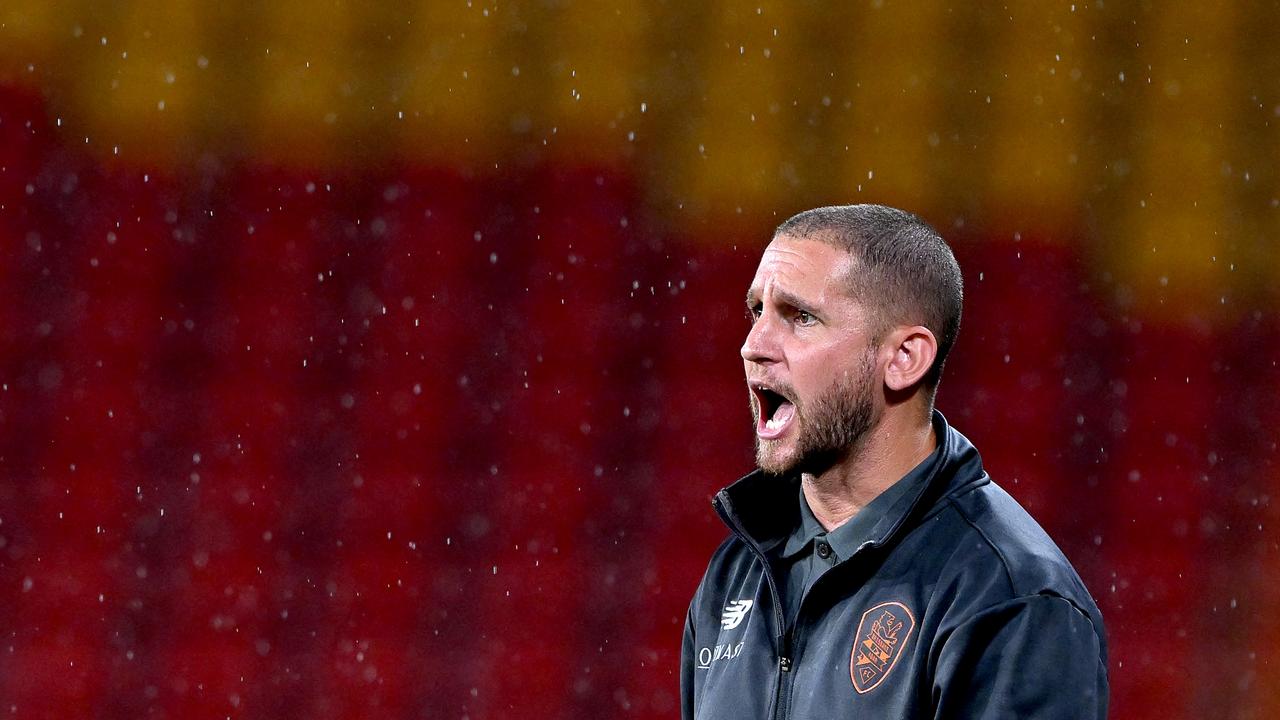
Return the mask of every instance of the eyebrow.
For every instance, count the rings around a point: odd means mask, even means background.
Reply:
[[[776,285],[773,294],[774,298],[778,301],[789,306],[808,312],[814,310],[814,305],[810,302],[784,289],[776,288]],[[745,302],[749,307],[758,300],[753,288],[747,291]]]

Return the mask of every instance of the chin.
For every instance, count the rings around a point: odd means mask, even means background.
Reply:
[[[806,475],[820,476],[840,462],[845,452],[838,450],[811,448],[802,449],[791,446],[783,447],[779,446],[779,440],[761,442],[757,439],[756,450],[756,465],[763,472],[769,475],[784,477],[796,475]]]
[[[756,454],[756,463],[758,468],[766,474],[781,476],[789,474],[794,471],[798,463],[798,459],[793,452],[786,448],[779,447],[777,441],[767,441],[763,442],[757,441]]]

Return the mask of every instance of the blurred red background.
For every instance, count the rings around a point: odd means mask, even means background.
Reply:
[[[832,202],[890,202],[923,214],[952,242],[966,275],[965,323],[939,396],[939,409],[980,447],[991,474],[1037,516],[1080,570],[1109,624],[1114,718],[1273,717],[1280,712],[1275,440],[1280,339],[1275,286],[1280,93],[1276,3],[1115,7],[1013,3],[998,11],[920,4],[719,3],[687,8],[633,4],[272,5],[133,2],[110,7],[13,4],[0,10],[0,713],[22,718],[676,717],[678,647],[684,608],[724,530],[707,504],[712,492],[751,469],[750,422],[737,351],[746,330],[740,299],[772,227],[794,211]]]

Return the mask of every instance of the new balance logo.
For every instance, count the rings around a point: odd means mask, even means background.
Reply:
[[[726,605],[722,614],[721,623],[722,629],[729,630],[736,628],[740,625],[753,605],[753,600],[735,600]]]

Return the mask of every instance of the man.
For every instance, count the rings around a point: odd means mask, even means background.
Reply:
[[[932,228],[912,214],[880,205],[817,208],[794,216],[779,227],[764,253],[746,297],[751,328],[741,349],[755,424],[757,470],[718,493],[712,504],[732,532],[714,555],[690,606],[683,639],[681,689],[684,720],[771,718],[1105,718],[1108,700],[1105,634],[1099,610],[1068,561],[1035,521],[985,474],[977,450],[932,407],[944,362],[959,330],[962,299],[961,272],[948,246]]]

